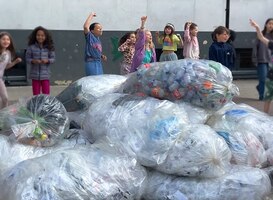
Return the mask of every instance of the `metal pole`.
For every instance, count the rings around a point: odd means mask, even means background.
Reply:
[[[230,0],[226,0],[226,23],[225,24],[226,28],[229,28],[229,24],[230,12]]]

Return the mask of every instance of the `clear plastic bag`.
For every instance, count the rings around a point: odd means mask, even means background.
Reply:
[[[125,155],[121,149],[116,147],[111,147],[106,144],[100,143],[87,147],[74,147],[76,148],[56,152],[37,158],[25,161],[18,164],[4,174],[0,179],[1,194],[0,195],[0,200],[39,199],[47,200],[80,199],[94,199],[111,200],[140,199],[147,174],[145,169],[137,163],[135,159]]]
[[[27,99],[22,99],[17,103],[5,108],[0,111],[0,126],[2,130],[1,133],[8,135],[13,139],[21,143],[37,146],[52,146],[64,137],[65,132],[69,129],[69,122],[67,114],[65,109],[61,102],[60,102],[54,97],[46,95],[38,95]]]
[[[267,160],[265,151],[273,144],[273,135],[271,130],[273,129],[273,122],[272,118],[265,114],[247,105],[243,104],[231,104],[224,107],[212,115],[208,122],[209,125],[224,138],[229,145],[233,155],[232,161],[235,163],[258,167],[261,167],[265,165]]]
[[[60,141],[55,145],[50,147],[37,147],[29,145],[20,144],[12,141],[7,137],[9,136],[1,135],[0,136],[0,153],[1,157],[0,164],[0,174],[1,174],[10,168],[22,161],[42,156],[60,150],[62,150],[76,147],[77,146],[90,146],[93,141],[88,138],[85,137],[86,135],[83,130],[80,130],[70,129],[67,134],[66,138]]]
[[[123,93],[142,93],[160,99],[167,99],[173,101],[177,100],[189,102],[195,105],[209,109],[218,110],[224,105],[232,100],[233,96],[239,94],[239,90],[237,86],[232,83],[232,75],[230,70],[219,63],[207,60],[202,60],[182,59],[182,60],[163,62],[158,62],[142,65],[139,67],[138,71],[131,75],[122,86]]]
[[[226,175],[217,178],[205,179],[193,178],[179,177],[168,175],[154,171],[151,171],[148,176],[147,186],[142,199],[149,200],[160,199],[164,199],[177,200],[174,194],[183,194],[187,199],[202,200],[206,199],[213,200],[262,200],[265,196],[269,194],[271,189],[271,185],[270,180],[268,176],[263,170],[255,168],[234,165],[228,172]]]
[[[117,91],[122,83],[126,81],[126,76],[106,74],[102,74],[104,75],[90,76],[84,77],[74,82],[65,89],[59,94],[55,97],[62,102],[68,112],[72,112],[87,109],[92,102],[98,97],[100,97],[106,94],[113,93]]]
[[[157,166],[156,169],[160,171],[168,174],[172,174],[186,176],[209,177],[209,178],[221,176],[226,173],[227,169],[230,165],[231,153],[229,148],[223,139],[217,135],[217,134],[213,129],[206,125],[198,124],[193,124],[189,128],[184,135],[180,135],[176,140],[175,144],[172,146],[168,152],[168,155],[165,161]]]

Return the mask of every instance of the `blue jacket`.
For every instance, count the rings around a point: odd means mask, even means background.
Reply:
[[[214,41],[211,45],[209,49],[209,60],[212,60],[220,63],[230,69],[232,69],[234,65],[235,59],[235,53],[234,49],[232,45],[228,43],[218,42]]]

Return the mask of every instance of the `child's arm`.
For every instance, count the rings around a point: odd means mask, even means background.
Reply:
[[[89,27],[94,16],[95,17],[96,17],[96,13],[92,12],[93,13],[90,13],[85,22],[83,26],[84,32],[84,34],[87,34],[89,31]]]
[[[129,51],[129,43],[132,41],[129,39],[128,38],[125,42],[118,47],[118,51],[123,52],[127,51],[128,49]]]
[[[8,69],[11,68],[15,65],[22,61],[22,59],[18,57],[19,58],[17,58],[12,62],[7,64],[6,68],[4,69]]]
[[[212,60],[218,62],[217,53],[217,52],[214,46],[212,44],[209,49],[209,60]]]
[[[260,41],[261,39],[261,43],[262,42],[268,46],[269,40],[263,36],[262,32],[261,31],[259,26],[254,20],[250,19],[249,22],[250,20],[250,25],[254,27],[255,28],[257,33],[257,37],[258,37]]]
[[[191,23],[192,22],[187,22],[187,25],[185,30],[184,31],[184,40],[188,42],[192,41],[191,40],[191,39],[190,35],[189,30]]]
[[[179,42],[180,47],[183,47],[184,45],[183,40],[180,34],[176,34],[179,39],[180,44]]]
[[[144,48],[145,42],[145,32],[144,34],[145,25],[147,18],[147,16],[142,16],[141,19],[141,25],[140,30],[139,28],[137,35],[138,33],[138,39],[136,40],[135,47],[136,51],[138,49]]]

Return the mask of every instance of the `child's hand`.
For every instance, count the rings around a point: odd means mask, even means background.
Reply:
[[[47,59],[42,59],[41,62],[43,64],[48,64],[49,62],[49,60]]]
[[[142,22],[146,22],[147,18],[147,16],[142,16],[141,19]]]
[[[193,22],[187,22],[187,27],[190,27],[192,23]]]
[[[101,57],[103,61],[107,61],[107,57],[105,55],[101,55]]]
[[[41,60],[36,59],[38,60],[34,59],[30,62],[33,64],[41,64]]]
[[[255,28],[259,28],[259,26],[254,20],[250,19],[249,18],[250,25],[254,27]]]
[[[96,17],[96,14],[97,13],[93,12],[90,14],[92,17]]]
[[[22,62],[22,59],[18,57],[18,58],[15,59],[15,62],[16,64]]]

